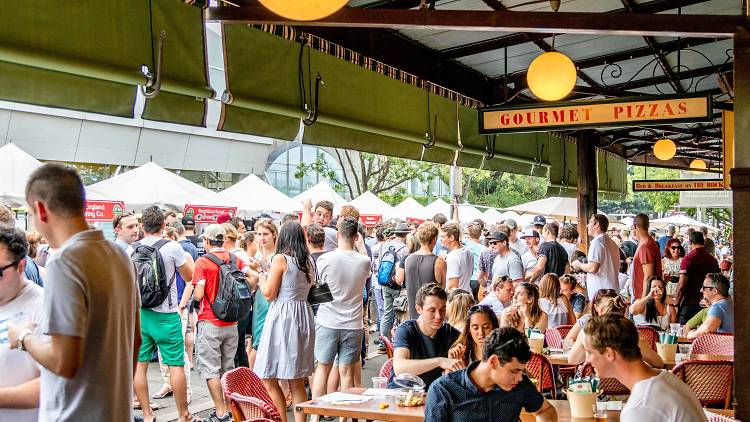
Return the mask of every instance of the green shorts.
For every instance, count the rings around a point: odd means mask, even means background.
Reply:
[[[138,358],[138,362],[150,362],[153,355],[154,350],[158,347],[162,357],[162,362],[168,366],[184,366],[184,339],[182,331],[182,325],[180,317],[178,313],[161,313],[148,309],[140,309],[142,341]]]

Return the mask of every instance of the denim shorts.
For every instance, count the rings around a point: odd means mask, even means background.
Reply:
[[[316,338],[314,352],[315,358],[319,363],[328,364],[333,364],[337,356],[339,364],[344,365],[351,365],[359,361],[362,345],[363,329],[334,329],[316,325]]]

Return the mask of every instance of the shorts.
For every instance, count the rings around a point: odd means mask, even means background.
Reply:
[[[138,357],[138,362],[150,362],[154,352],[157,346],[161,354],[163,363],[168,366],[184,366],[184,340],[180,315],[176,312],[166,313],[162,313],[147,309],[142,308],[140,311],[142,341]]]
[[[338,355],[338,364],[345,365],[351,365],[359,361],[362,345],[363,329],[334,329],[316,325],[316,338],[314,352],[315,358],[319,363],[328,364],[332,364]]]
[[[236,324],[225,326],[216,326],[210,322],[200,319],[197,323],[197,331],[195,340],[196,358],[196,365],[199,375],[202,379],[216,379],[221,377],[225,373],[234,368],[234,360],[238,345],[238,330]]]

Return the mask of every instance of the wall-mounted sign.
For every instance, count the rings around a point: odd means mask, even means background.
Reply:
[[[196,223],[216,223],[218,216],[224,213],[228,213],[233,217],[237,215],[237,207],[206,206],[200,205],[186,204],[183,215],[193,217]]]
[[[633,180],[633,191],[682,191],[715,190],[721,190],[725,189],[723,180],[717,179],[712,180],[706,179],[696,179],[692,180]]]
[[[85,215],[85,219],[90,222],[111,222],[116,215],[122,215],[124,211],[124,201],[90,200],[86,201]]]
[[[656,99],[652,97],[594,101],[547,103],[479,108],[479,132],[483,134],[546,131],[569,128],[584,128],[617,127],[647,124],[652,125],[707,121],[713,113],[709,96],[667,96]]]
[[[373,227],[382,220],[382,215],[366,215],[362,214],[364,215],[360,215],[360,220],[365,226],[365,227],[369,228]]]

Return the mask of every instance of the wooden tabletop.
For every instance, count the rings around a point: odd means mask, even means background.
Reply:
[[[733,361],[734,357],[730,355],[697,354],[692,354],[686,359],[694,360],[726,360]],[[568,359],[567,354],[559,353],[554,353],[547,356],[548,361],[553,365],[563,366],[568,365]],[[674,358],[673,360],[665,361],[665,369],[673,369],[676,365]]]
[[[392,398],[375,399],[359,404],[348,404],[334,405],[318,399],[305,402],[296,406],[297,410],[309,414],[321,415],[357,419],[374,420],[398,422],[422,422],[424,418],[425,406],[411,407],[402,407],[396,406]],[[593,417],[589,419],[572,418],[568,401],[564,400],[548,400],[557,411],[559,421],[593,421]],[[608,421],[619,421],[620,411],[608,411]],[[535,421],[535,416],[523,411],[520,416],[521,421]],[[347,393],[360,394],[366,389],[360,388],[353,388],[343,391]],[[379,404],[388,403],[388,408],[380,409]]]

